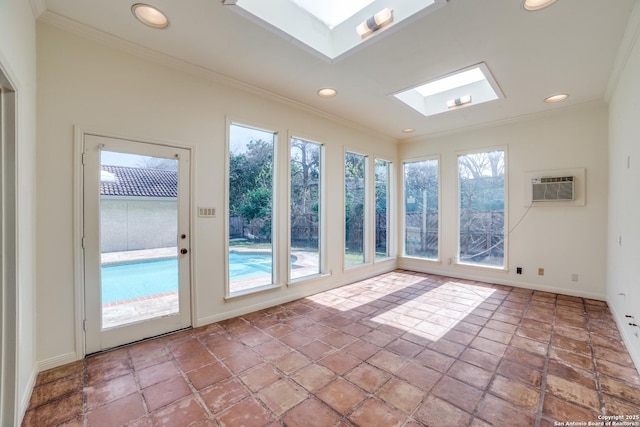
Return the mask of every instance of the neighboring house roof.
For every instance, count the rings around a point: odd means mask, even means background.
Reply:
[[[101,165],[101,177],[100,194],[104,196],[159,197],[177,197],[177,171],[173,170],[167,170]]]

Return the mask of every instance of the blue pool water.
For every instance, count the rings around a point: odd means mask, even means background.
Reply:
[[[131,263],[121,263],[102,266],[102,304],[125,300],[174,291],[178,291],[178,265],[177,258],[172,258]]]
[[[102,265],[102,304],[170,292],[178,290],[178,264],[176,258],[165,259],[126,263]],[[229,257],[229,272],[231,281],[265,275],[270,275],[272,271],[272,257],[270,253],[239,253],[231,251]],[[291,256],[291,263],[295,261],[297,257]]]
[[[261,275],[271,274],[272,270],[272,257],[271,253],[240,253],[231,251],[229,255],[229,271],[230,281],[249,278]]]
[[[272,275],[272,254],[267,252],[263,253],[257,252],[240,252],[230,251],[229,256],[229,271],[230,281],[242,279],[246,279],[262,275]],[[291,266],[295,268],[293,265],[298,258],[295,256],[291,256],[290,259]]]

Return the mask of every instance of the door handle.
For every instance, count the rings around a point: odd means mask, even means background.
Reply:
[[[183,255],[188,253],[188,250],[185,248],[181,248],[180,251],[181,255],[182,253]]]

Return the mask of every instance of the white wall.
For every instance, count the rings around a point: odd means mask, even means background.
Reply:
[[[192,253],[195,266],[194,273],[195,326],[201,325],[289,300],[394,268],[394,262],[382,263],[374,268],[362,268],[342,272],[343,234],[343,154],[346,147],[371,155],[378,154],[392,161],[396,160],[395,142],[317,115],[259,93],[242,90],[196,72],[190,73],[141,58],[73,34],[46,23],[39,23],[38,28],[38,207],[38,359],[42,367],[52,367],[84,356],[76,353],[74,306],[74,246],[73,237],[74,126],[134,138],[174,142],[194,148],[195,184],[193,206],[216,207],[217,218],[194,218]],[[327,182],[328,269],[334,273],[329,277],[263,294],[224,302],[225,229],[225,137],[228,118],[246,124],[278,131],[282,148],[287,149],[287,133],[292,130],[297,136],[325,143]],[[285,198],[278,208],[285,212]],[[286,235],[282,230],[278,235],[282,242]]]
[[[607,199],[607,109],[603,102],[566,109],[557,109],[553,112],[517,122],[492,126],[462,133],[402,143],[399,150],[401,160],[439,155],[441,159],[441,263],[429,262],[406,258],[400,261],[399,266],[448,275],[600,299],[605,299]],[[457,153],[495,147],[507,148],[508,230],[512,229],[522,216],[527,214],[508,239],[508,271],[452,264],[448,264],[448,258],[457,258]],[[559,170],[586,167],[586,203],[582,206],[568,206],[564,203],[547,202],[544,206],[532,206],[526,214],[528,202],[525,191],[525,179],[531,171]],[[523,268],[523,275],[517,275],[515,271],[518,266]],[[538,276],[538,267],[545,268],[544,276]],[[572,282],[572,274],[578,274],[578,282]]]
[[[640,323],[640,140],[640,44],[637,31],[640,26],[640,6],[637,4],[627,32],[635,35],[631,42],[629,51],[622,51],[622,61],[626,63],[620,76],[610,102],[609,120],[610,126],[609,142],[610,146],[609,219],[608,252],[607,300],[615,316],[622,334],[636,365],[640,370],[640,329],[627,324],[631,322]],[[624,318],[630,314],[634,319]]]
[[[3,327],[16,328],[18,338],[16,342],[7,342],[2,350],[4,358],[8,358],[11,352],[16,356],[16,366],[9,367],[3,372],[2,385],[13,388],[4,393],[15,393],[15,408],[3,408],[0,417],[0,425],[18,425],[24,413],[35,379],[36,369],[35,310],[35,185],[36,93],[36,67],[35,20],[29,2],[22,0],[5,0],[0,3],[0,67],[11,82],[17,96],[16,156],[17,160],[17,186],[18,190],[16,211],[17,221],[17,283],[7,283],[16,289],[16,320],[7,322]]]

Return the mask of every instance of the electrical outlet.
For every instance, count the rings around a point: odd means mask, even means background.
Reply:
[[[575,273],[571,275],[571,281],[576,282],[578,282],[579,278],[579,275]]]
[[[544,274],[544,268],[538,268],[538,275],[543,276]]]
[[[516,267],[516,274],[522,274],[523,272],[523,271],[522,267]]]

